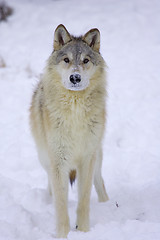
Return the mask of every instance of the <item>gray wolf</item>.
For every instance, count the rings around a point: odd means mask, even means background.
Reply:
[[[106,79],[105,63],[99,51],[100,47],[100,33],[98,29],[92,29],[82,36],[78,37],[72,36],[63,25],[59,25],[56,29],[54,35],[54,49],[48,60],[46,68],[42,77],[33,95],[30,111],[30,119],[32,132],[36,143],[40,162],[48,174],[48,184],[50,192],[54,199],[56,214],[56,233],[58,238],[66,237],[70,229],[67,204],[68,198],[68,189],[69,177],[72,184],[77,177],[78,185],[78,200],[76,228],[81,231],[89,231],[89,211],[91,187],[93,182],[100,202],[107,201],[108,199],[101,173],[102,159],[102,142],[105,126]]]

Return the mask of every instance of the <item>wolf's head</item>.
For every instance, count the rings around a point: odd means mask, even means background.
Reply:
[[[79,37],[75,37],[69,34],[67,30],[63,25],[59,25],[56,29],[54,35],[54,50],[50,58],[50,67],[53,63],[56,67],[56,69],[60,76],[63,86],[67,89],[74,91],[81,91],[85,89],[89,86],[91,80],[99,65],[103,69],[104,65],[104,61],[99,52],[100,44],[100,33],[98,29],[92,29],[83,36]]]

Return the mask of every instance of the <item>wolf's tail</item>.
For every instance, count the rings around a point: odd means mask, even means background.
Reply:
[[[71,186],[73,186],[71,185],[75,182],[76,176],[76,170],[71,170],[69,177]]]

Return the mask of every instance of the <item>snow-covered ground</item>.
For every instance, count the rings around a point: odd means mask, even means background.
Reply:
[[[104,142],[104,152],[103,175],[110,200],[106,203],[98,203],[96,194],[93,187],[91,199],[91,229],[88,233],[84,233],[75,231],[75,225],[77,198],[76,184],[69,192],[69,210],[71,226],[71,231],[68,236],[68,240],[160,240],[160,234],[160,0],[85,0],[81,1],[67,0],[13,0],[6,2],[14,8],[14,15],[9,18],[7,22],[0,22],[0,58],[4,60],[6,66],[0,69],[0,213],[0,240],[50,240],[55,238],[55,213],[51,198],[47,191],[47,177],[38,160],[34,143],[30,133],[29,124],[29,110],[32,92],[40,74],[43,70],[46,60],[52,50],[54,30],[58,24],[63,23],[72,34],[78,35],[84,33],[94,26],[101,30],[101,52],[108,65],[108,120]]]

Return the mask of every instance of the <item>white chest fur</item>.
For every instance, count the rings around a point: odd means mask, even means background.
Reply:
[[[73,161],[75,162],[86,157],[86,155],[91,154],[96,148],[101,141],[102,129],[103,128],[102,121],[102,115],[95,107],[91,102],[91,100],[87,99],[71,97],[72,98],[67,99],[64,97],[57,103],[58,101],[52,102],[52,106],[48,106],[50,112],[50,116],[51,120],[52,130],[49,135],[50,139],[50,142],[52,142],[54,150],[64,158],[73,163]]]

